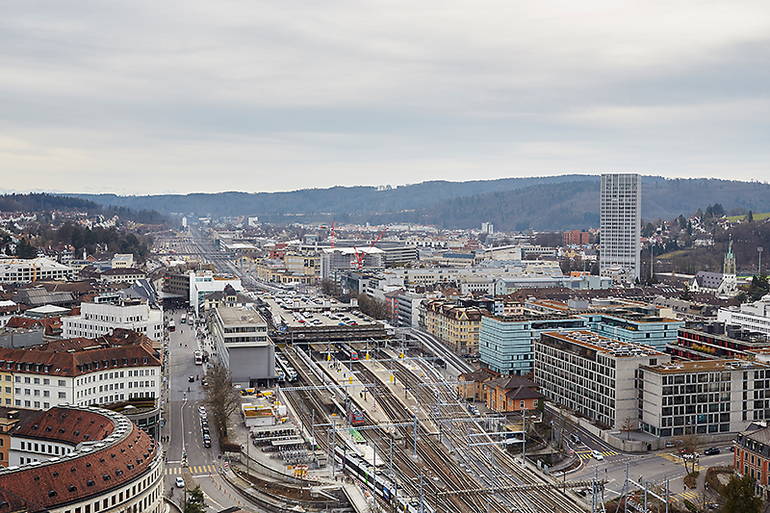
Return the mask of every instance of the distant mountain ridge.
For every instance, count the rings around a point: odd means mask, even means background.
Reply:
[[[479,180],[463,182],[431,181],[384,190],[366,186],[300,190],[270,193],[235,192],[122,196],[111,194],[70,194],[66,195],[102,204],[170,213],[223,216],[256,215],[265,221],[278,222],[370,222],[374,223],[403,222],[426,223],[448,228],[470,228],[491,220],[499,230],[556,230],[599,226],[599,176],[569,174],[554,176]],[[721,203],[726,211],[744,210],[770,211],[770,184],[701,178],[687,179],[671,179],[655,176],[643,176],[643,219],[670,218],[683,214],[687,215],[716,202]]]

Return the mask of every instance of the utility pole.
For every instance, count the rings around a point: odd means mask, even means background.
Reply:
[[[420,513],[425,513],[425,507],[424,484],[424,477],[422,472],[421,471],[419,478],[419,493],[420,509]]]
[[[416,460],[417,456],[417,448],[418,426],[418,421],[416,413],[414,414],[413,415],[413,422],[414,420],[413,427],[413,456]]]
[[[759,247],[757,248],[758,256],[758,276],[762,276],[762,257],[763,247]]]

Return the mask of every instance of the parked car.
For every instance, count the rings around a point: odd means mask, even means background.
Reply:
[[[676,444],[672,441],[666,441],[665,444],[665,448],[671,448],[675,447]]]
[[[211,442],[209,441],[211,440],[205,439],[203,441],[203,446],[207,448],[210,448],[211,446]]]
[[[185,482],[183,478],[178,476],[175,480],[175,486],[178,488],[184,488],[185,486]]]
[[[205,436],[210,436],[210,432],[208,427],[204,426],[203,428],[202,426],[202,434]]]
[[[206,411],[205,407],[201,406],[199,406],[198,409],[198,411],[201,416],[206,415]]]
[[[604,457],[601,452],[597,450],[593,450],[592,453],[593,458],[594,458],[599,461],[603,461],[604,459]]]
[[[720,449],[715,447],[711,447],[706,449],[702,453],[707,456],[710,455],[716,455],[721,453]]]

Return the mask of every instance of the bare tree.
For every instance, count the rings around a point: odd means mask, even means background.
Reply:
[[[376,319],[386,319],[389,317],[387,304],[383,301],[370,297],[365,294],[360,294],[358,297],[358,304],[361,311],[367,315]]]
[[[337,297],[341,297],[341,289],[338,283],[332,280],[327,279],[323,279],[320,283],[322,293],[328,296]]]
[[[219,435],[220,443],[227,438],[229,417],[240,407],[240,398],[238,393],[233,387],[229,369],[220,364],[216,364],[208,369],[206,376],[208,383],[206,390],[206,404],[213,417],[213,423]]]
[[[629,440],[631,432],[636,430],[636,424],[634,420],[630,417],[626,417],[623,422],[621,426],[620,431],[626,433],[627,440]]]
[[[679,438],[683,463],[686,473],[687,474],[694,472],[696,460],[695,456],[697,448],[699,442],[699,438],[697,434],[693,432],[685,434]]]

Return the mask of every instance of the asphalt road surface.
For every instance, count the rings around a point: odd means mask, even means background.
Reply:
[[[199,484],[205,495],[209,511],[218,511],[233,506],[238,506],[245,510],[257,512],[262,511],[250,504],[218,475],[222,464],[215,433],[211,430],[212,448],[204,448],[198,407],[203,405],[206,393],[200,383],[204,375],[204,366],[195,365],[193,354],[198,347],[194,328],[189,325],[180,323],[182,311],[172,312],[167,310],[166,315],[172,315],[177,329],[169,334],[169,386],[168,390],[169,412],[163,435],[170,437],[166,445],[167,464],[166,469],[166,482],[167,490],[174,490],[172,497],[177,503],[181,502],[182,490],[176,488],[174,484],[176,477],[182,477],[189,489]],[[183,465],[183,454],[187,459],[187,466]],[[199,378],[189,383],[190,376]]]

